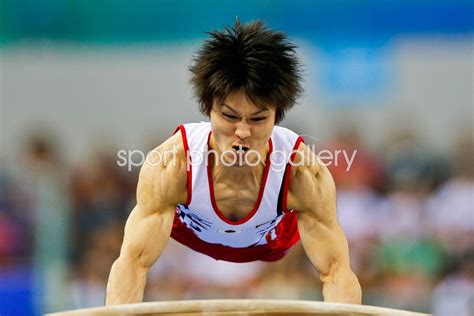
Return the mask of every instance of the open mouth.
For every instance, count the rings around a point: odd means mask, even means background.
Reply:
[[[237,152],[240,153],[244,153],[248,151],[249,149],[248,147],[240,145],[235,145],[231,147]]]

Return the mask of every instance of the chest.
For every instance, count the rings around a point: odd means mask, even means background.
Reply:
[[[257,202],[260,188],[260,184],[251,184],[247,183],[243,184],[214,183],[214,196],[216,204],[220,212],[227,218],[231,220],[239,220],[247,216],[254,208]]]

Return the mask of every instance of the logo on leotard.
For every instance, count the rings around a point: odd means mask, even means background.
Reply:
[[[212,223],[201,218],[192,213],[191,213],[189,209],[183,205],[181,205],[181,204],[177,206],[177,212],[180,220],[189,228],[195,231],[200,232],[204,230],[207,230],[212,227]]]

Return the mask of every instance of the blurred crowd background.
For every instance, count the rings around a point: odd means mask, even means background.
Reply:
[[[329,166],[337,184],[338,217],[349,241],[352,266],[362,284],[364,304],[435,313],[439,315],[472,315],[474,310],[474,251],[473,6],[470,1],[303,1],[240,1],[236,3],[215,1],[81,1],[64,0],[26,1],[0,0],[0,315],[37,315],[47,312],[103,305],[109,268],[119,253],[125,220],[135,203],[135,192],[140,156],[132,155],[132,166],[118,166],[118,150],[148,152],[168,137],[177,125],[207,119],[199,114],[189,83],[188,67],[206,32],[233,23],[237,15],[243,23],[260,17],[271,27],[285,31],[296,43],[305,69],[305,95],[281,124],[298,132],[317,149],[358,151],[350,171],[344,162]],[[145,301],[216,298],[264,298],[322,300],[320,279],[298,243],[284,259],[275,263],[233,264],[214,260],[194,252],[171,240],[164,253],[150,272]]]

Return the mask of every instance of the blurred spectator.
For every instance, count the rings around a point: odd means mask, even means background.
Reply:
[[[455,255],[458,255],[474,248],[472,236],[474,232],[474,167],[473,163],[474,155],[474,136],[470,133],[460,135],[453,149],[453,153],[451,158],[454,169],[454,174],[452,178],[440,187],[438,191],[431,197],[427,201],[427,216],[428,221],[426,225],[433,235],[443,242],[446,248]]]
[[[463,316],[474,315],[474,251],[472,251],[463,254],[456,258],[451,269],[443,279],[436,287],[433,294],[433,313],[439,316],[448,316],[452,315]]]
[[[10,265],[26,259],[30,255],[31,249],[31,238],[30,231],[31,219],[25,213],[25,207],[26,203],[19,203],[26,200],[25,192],[22,192],[18,186],[11,177],[7,174],[6,170],[0,169],[0,267]]]
[[[383,187],[385,176],[385,171],[382,162],[381,156],[369,150],[359,135],[358,127],[352,122],[346,121],[342,123],[336,123],[336,127],[334,131],[334,136],[327,144],[323,145],[323,149],[327,149],[334,154],[334,161],[328,167],[334,179],[338,189],[368,189],[380,191]],[[354,154],[354,160],[350,166],[347,162]],[[340,152],[336,159],[337,152]]]
[[[122,235],[123,228],[121,224],[114,222],[93,231],[90,235],[84,236],[86,246],[82,255],[76,272],[70,284],[68,293],[72,300],[70,308],[81,308],[99,306],[103,305],[105,300],[105,292],[107,279],[109,270],[118,255],[122,239]]]
[[[431,303],[429,295],[429,290],[439,276],[447,261],[447,256],[445,250],[429,232],[426,228],[426,224],[429,220],[426,213],[426,200],[434,189],[447,173],[446,166],[442,165],[439,159],[420,143],[412,129],[404,127],[397,127],[385,145],[384,153],[388,174],[387,193],[374,208],[377,215],[375,220],[379,242],[369,252],[372,258],[371,266],[375,266],[377,283],[367,294],[370,300],[381,302],[386,306],[417,311],[427,311]]]
[[[80,160],[73,173],[72,182],[73,213],[75,225],[74,230],[74,237],[72,245],[73,253],[73,261],[76,267],[74,276],[69,289],[73,308],[89,307],[103,305],[104,301],[106,284],[110,267],[119,254],[125,221],[134,205],[135,193],[135,174],[127,174],[127,169],[120,169],[116,162],[116,155],[108,143],[92,152],[90,156]]]
[[[351,266],[358,277],[362,287],[370,285],[377,273],[374,266],[370,261],[370,255],[378,240],[378,231],[379,219],[376,211],[376,207],[381,197],[369,188],[342,188],[337,188],[337,198],[338,220],[346,235],[350,250]]]
[[[342,152],[328,167],[331,172],[336,183],[337,195],[338,220],[345,232],[351,251],[351,264],[363,287],[375,276],[375,272],[367,259],[370,251],[376,241],[378,220],[375,206],[380,199],[379,194],[384,188],[386,176],[381,156],[369,150],[359,135],[358,127],[352,122],[348,120],[337,123],[333,138],[323,147],[333,153]],[[346,161],[354,156],[352,165]]]
[[[134,181],[137,179],[131,180],[131,175],[126,174],[126,170],[119,167],[116,163],[116,158],[113,152],[103,151],[98,151],[87,159],[83,159],[74,171],[72,181],[72,193],[74,209],[75,226],[74,253],[74,262],[82,261],[80,256],[87,250],[87,239],[83,236],[92,236],[95,232],[103,229],[109,225],[124,222],[128,216],[134,205]]]
[[[446,179],[449,172],[448,166],[445,162],[426,147],[418,138],[413,128],[409,126],[398,126],[393,129],[389,138],[386,142],[383,149],[385,162],[388,169],[389,178],[388,181],[389,188],[396,190],[403,187],[407,191],[423,193],[428,193],[437,187],[440,183]]]
[[[0,313],[7,315],[40,315],[38,307],[34,305],[34,300],[37,293],[34,293],[34,279],[31,266],[32,244],[32,220],[27,212],[27,197],[24,191],[15,179],[13,179],[1,165],[0,172],[0,298]]]
[[[31,202],[30,209],[32,218],[34,237],[33,242],[33,259],[37,288],[39,292],[37,297],[42,298],[42,302],[37,302],[39,309],[45,312],[57,311],[67,307],[67,300],[65,292],[69,269],[68,262],[68,254],[70,239],[70,206],[68,176],[60,158],[58,148],[52,137],[48,133],[41,132],[33,134],[27,138],[21,164],[21,170],[16,173],[21,176],[22,186],[27,190]]]

